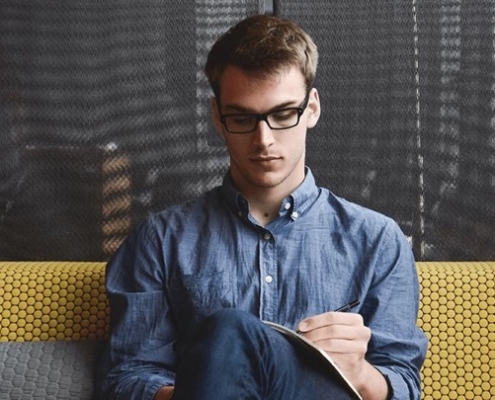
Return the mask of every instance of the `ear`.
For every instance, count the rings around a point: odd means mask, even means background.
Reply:
[[[320,116],[321,111],[318,91],[316,88],[312,88],[309,95],[309,98],[307,107],[308,111],[307,128],[309,129],[313,128],[316,124]]]
[[[223,126],[220,120],[220,111],[218,106],[218,102],[215,96],[210,99],[210,103],[212,112],[213,122],[216,130],[219,135],[223,138],[224,133],[223,130]]]

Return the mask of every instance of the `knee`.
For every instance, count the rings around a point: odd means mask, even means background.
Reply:
[[[227,354],[232,357],[235,353],[238,357],[245,347],[252,349],[252,343],[256,341],[257,334],[260,330],[259,326],[264,324],[255,316],[247,312],[235,309],[221,309],[204,318],[197,326],[191,336],[177,348],[185,354],[194,354],[197,358],[199,353],[203,358],[206,357],[210,360],[219,357],[223,360]]]
[[[249,349],[249,353],[262,352],[264,348],[268,347],[275,331],[262,322],[259,318],[253,315],[248,312],[236,309],[222,309],[212,313],[201,321],[194,330],[189,338],[183,342],[178,348],[187,351],[199,351],[205,353],[209,353],[218,351],[236,353],[241,353]]]
[[[251,330],[255,326],[262,323],[257,317],[245,311],[231,308],[215,311],[204,319],[199,326],[199,331],[204,334],[209,333],[216,334],[223,332],[227,335],[235,333],[235,335],[245,330]]]

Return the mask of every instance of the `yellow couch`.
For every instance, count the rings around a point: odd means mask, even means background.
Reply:
[[[80,262],[0,262],[0,383],[0,393],[22,394],[17,399],[43,389],[54,398],[63,397],[68,393],[75,399],[91,398],[91,363],[96,362],[95,353],[109,332],[108,304],[104,286],[104,263]],[[422,373],[424,399],[495,399],[495,262],[426,262],[417,264],[421,287],[421,302],[418,324],[430,338],[430,345]],[[44,357],[52,364],[49,370],[44,372],[38,370],[37,358]]]

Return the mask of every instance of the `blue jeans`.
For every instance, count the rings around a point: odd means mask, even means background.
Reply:
[[[189,338],[177,347],[179,363],[177,367],[176,386],[173,400],[253,400],[257,399],[288,400],[314,400],[333,399],[343,400],[352,398],[340,384],[330,379],[327,367],[301,346],[295,345],[281,334],[264,324],[256,317],[246,312],[233,309],[224,309],[214,313],[203,321]]]

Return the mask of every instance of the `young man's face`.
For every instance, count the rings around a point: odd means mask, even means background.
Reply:
[[[220,115],[237,114],[260,114],[292,107],[300,107],[306,96],[303,75],[296,66],[273,77],[258,79],[253,78],[237,67],[229,66],[222,75],[220,83],[220,98],[213,102],[215,126],[225,140],[230,157],[230,172],[236,186],[244,195],[254,194],[264,190],[276,189],[285,194],[292,192],[304,179],[306,130],[315,126],[320,113],[320,107],[317,91],[313,88],[309,95],[308,103],[297,125],[291,128],[280,130],[272,130],[265,121],[258,121],[256,129],[249,133],[229,133],[220,120]]]

